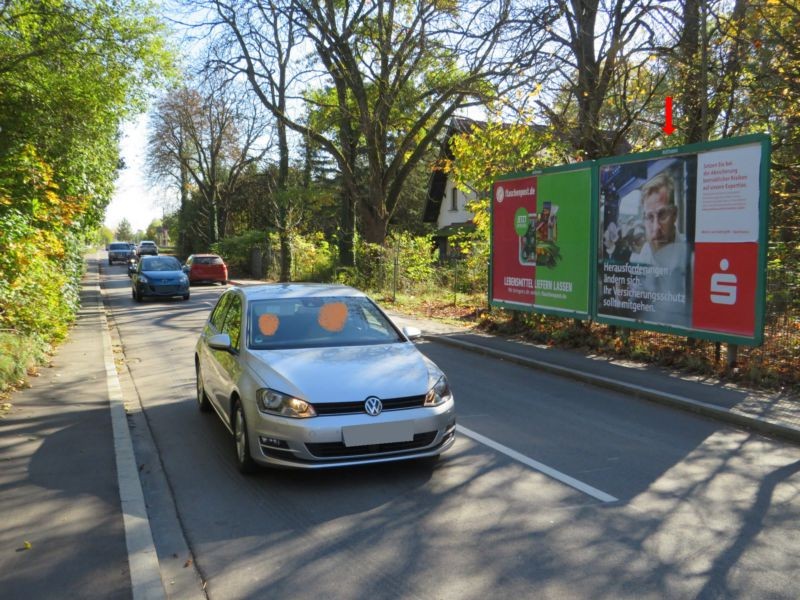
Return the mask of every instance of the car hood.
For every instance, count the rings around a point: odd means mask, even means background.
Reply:
[[[360,401],[372,395],[385,399],[424,395],[441,374],[437,366],[420,353],[411,342],[375,345],[300,349],[248,351],[248,365],[265,385],[275,390],[301,398],[313,403]]]

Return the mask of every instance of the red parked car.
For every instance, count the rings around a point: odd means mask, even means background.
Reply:
[[[189,256],[183,268],[189,278],[190,284],[205,282],[209,282],[213,283],[218,282],[224,284],[228,282],[228,270],[226,265],[220,256],[212,254],[195,254]]]

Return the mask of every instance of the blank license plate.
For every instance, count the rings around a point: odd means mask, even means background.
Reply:
[[[413,441],[413,428],[411,423],[406,422],[390,423],[381,423],[343,427],[342,431],[344,443],[346,447]]]

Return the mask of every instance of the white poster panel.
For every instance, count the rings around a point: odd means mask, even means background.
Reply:
[[[730,149],[722,149],[698,154],[697,177],[696,231],[695,242],[715,242],[720,243],[757,242],[759,238],[759,172],[761,160],[761,144],[754,144]]]

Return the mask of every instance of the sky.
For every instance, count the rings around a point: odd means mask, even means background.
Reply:
[[[143,114],[123,126],[123,134],[120,144],[121,154],[126,166],[119,174],[112,200],[106,209],[104,224],[114,232],[122,219],[127,219],[134,231],[145,230],[152,221],[163,217],[165,205],[170,195],[163,190],[153,187],[148,183],[145,169],[148,114]]]

